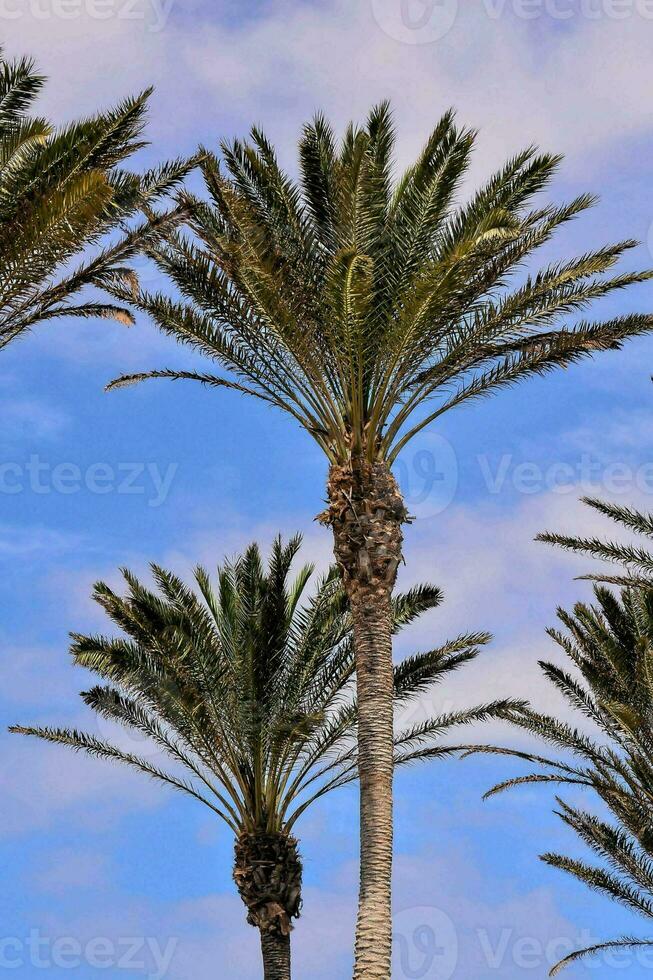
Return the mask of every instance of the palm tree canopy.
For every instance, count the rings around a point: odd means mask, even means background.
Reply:
[[[642,512],[627,506],[616,504],[591,497],[583,497],[583,502],[598,512],[614,521],[620,528],[633,534],[642,536],[647,540],[645,545],[614,540],[603,540],[593,537],[580,537],[545,531],[537,536],[538,540],[623,567],[622,573],[617,575],[604,573],[580,576],[582,578],[616,585],[648,587],[653,586],[653,553],[646,548],[653,537],[653,514]]]
[[[314,436],[332,463],[344,464],[354,454],[391,464],[410,437],[453,406],[598,351],[619,347],[624,338],[651,330],[652,317],[634,314],[599,322],[564,323],[596,298],[650,277],[652,272],[608,273],[635,241],[623,241],[544,268],[516,284],[515,272],[558,228],[594,203],[586,193],[562,206],[532,203],[554,175],[561,158],[529,148],[509,160],[465,205],[456,202],[477,134],[458,126],[451,110],[442,117],[415,163],[397,180],[393,168],[394,130],[387,102],[373,108],[364,127],[350,125],[339,145],[328,122],[320,114],[305,127],[299,145],[299,178],[294,180],[281,170],[272,145],[257,127],[247,140],[222,143],[222,160],[207,152],[202,167],[210,201],[182,193],[192,236],[171,235],[166,245],[148,251],[184,296],[181,302],[141,292],[134,301],[165,331],[227,369],[227,375],[168,369],[123,377],[114,386],[153,377],[189,378],[250,393],[290,413]]]
[[[81,694],[86,704],[101,716],[147,736],[175,765],[170,771],[90,734],[57,728],[16,727],[12,729],[133,766],[202,800],[237,833],[288,833],[306,807],[327,792],[354,780],[357,774],[356,701],[352,688],[354,665],[351,619],[340,580],[333,570],[322,580],[312,598],[302,601],[313,568],[305,565],[292,581],[290,571],[300,543],[297,537],[285,545],[275,540],[267,570],[256,545],[218,569],[216,589],[203,569],[195,570],[196,591],[159,566],[151,566],[159,592],[150,591],[126,570],[127,593],[123,598],[99,582],[93,595],[126,636],[119,638],[73,635],[73,661],[100,676],[104,683]],[[395,668],[395,696],[398,704],[418,695],[473,658],[490,637],[484,633],[469,633],[430,651],[407,658]],[[453,752],[438,739],[451,728],[487,718],[516,706],[514,701],[496,701],[471,709],[444,713],[396,733],[396,764]],[[398,630],[441,601],[438,588],[423,585],[394,599],[394,629]]]
[[[6,61],[0,49],[0,349],[39,322],[64,315],[113,317],[129,325],[134,319],[126,308],[111,303],[79,299],[83,287],[119,287],[127,292],[136,292],[136,275],[124,264],[181,217],[178,207],[167,213],[156,213],[152,206],[177,185],[197,161],[175,160],[140,175],[121,169],[123,161],[146,144],[141,140],[149,91],[124,101],[111,110],[54,130],[49,122],[29,113],[45,81],[29,60]],[[141,220],[127,223],[141,212]],[[117,230],[119,234],[111,239],[108,233]],[[79,256],[79,268],[71,264]]]
[[[550,852],[541,856],[546,863],[566,871],[590,887],[653,920],[653,591],[649,588],[622,589],[619,597],[604,585],[594,585],[595,605],[577,603],[572,615],[560,609],[558,615],[565,630],[548,630],[570,659],[576,671],[570,673],[550,662],[540,662],[546,677],[562,694],[573,711],[593,723],[594,736],[564,721],[522,707],[507,714],[510,721],[565,753],[567,761],[488,746],[483,751],[515,755],[538,766],[536,771],[504,781],[491,789],[488,796],[515,786],[532,783],[572,784],[592,788],[604,805],[608,818],[591,813],[558,799],[558,814],[601,860],[600,865]],[[552,972],[582,956],[605,948],[653,944],[653,940],[640,940],[626,937],[568,955]]]

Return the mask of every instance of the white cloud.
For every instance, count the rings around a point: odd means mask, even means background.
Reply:
[[[634,456],[640,463],[645,454],[649,455],[653,442],[653,424],[650,414],[644,410],[628,410],[622,407],[618,407],[608,415],[597,415],[592,418],[591,424],[585,424],[563,435],[561,440],[563,444],[568,443],[571,447],[591,454],[601,460],[611,460],[617,453],[622,460]]]
[[[560,954],[559,944],[576,942],[579,929],[561,915],[549,890],[533,888],[511,894],[502,875],[489,895],[474,862],[454,850],[426,847],[418,853],[398,855],[395,866],[395,955],[393,977],[405,980],[421,968],[424,976],[443,976],[442,967],[450,965],[459,979],[496,974],[515,978],[528,968],[550,966]],[[157,937],[162,948],[172,938],[176,949],[167,975],[173,980],[192,976],[200,980],[208,980],[216,975],[236,975],[243,980],[255,980],[260,974],[259,936],[245,921],[245,910],[232,885],[226,892],[219,891],[179,903],[158,903],[157,908],[105,891],[101,914],[91,910],[71,916],[52,909],[44,923],[50,935],[71,935],[83,942],[99,934],[116,940],[127,935]],[[298,974],[321,980],[339,980],[350,975],[355,912],[356,864],[335,860],[324,883],[304,887],[305,907],[292,935],[294,967]]]
[[[2,679],[0,701],[13,707],[37,708],[59,706],[69,703],[72,695],[77,693],[79,677],[72,669],[70,658],[66,658],[66,650],[54,647],[38,647],[20,646],[4,639],[2,644],[3,666],[0,675]]]
[[[4,445],[23,444],[29,441],[43,441],[52,439],[60,435],[70,423],[70,416],[59,408],[35,398],[25,398],[11,394],[2,404],[3,429],[1,438]]]
[[[13,559],[26,559],[52,557],[66,553],[80,547],[82,540],[80,536],[58,531],[54,529],[37,525],[19,526],[4,524],[0,524],[0,556]]]
[[[15,5],[7,0],[0,11],[6,54],[13,57],[29,54],[36,59],[39,69],[50,78],[41,97],[42,111],[60,120],[74,118],[97,111],[99,107],[112,105],[120,98],[133,94],[164,78],[174,56],[172,34],[165,30],[154,31],[153,13],[155,0],[111,0],[104,4],[105,15],[96,17],[94,0],[71,0],[61,3],[56,0],[24,0]],[[65,6],[68,12],[61,14]]]
[[[320,106],[341,124],[352,115],[360,115],[380,97],[391,96],[401,123],[402,157],[407,158],[425,138],[425,130],[448,104],[455,104],[466,124],[483,127],[483,169],[498,162],[508,151],[532,141],[581,156],[586,173],[589,149],[648,130],[652,116],[646,93],[648,36],[653,25],[636,15],[625,20],[576,18],[573,31],[560,35],[555,19],[543,15],[536,28],[509,13],[510,3],[500,17],[487,16],[492,4],[461,4],[453,27],[443,38],[431,44],[411,45],[393,39],[374,17],[371,3],[352,5],[340,0],[321,5],[276,3],[263,15],[232,26],[195,22],[193,30],[179,36],[187,64],[229,105],[232,116],[266,122],[277,140],[292,141],[303,118]],[[591,96],[577,79],[592,78]],[[389,0],[385,7],[398,7],[400,0]],[[595,71],[599,64],[611,66],[609,71]]]
[[[151,809],[162,805],[170,795],[166,789],[145,779],[141,773],[131,772],[125,767],[77,754],[64,747],[47,745],[20,735],[10,735],[2,738],[2,753],[0,765],[1,833],[9,836],[73,826],[94,834],[105,834],[120,816],[142,809]],[[69,718],[62,719],[27,717],[23,714],[11,721],[23,723],[70,722]],[[93,725],[86,720],[78,726],[92,731]]]
[[[456,105],[462,123],[482,130],[471,179],[479,179],[516,150],[531,142],[571,154],[563,175],[586,182],[625,141],[647,135],[653,119],[649,98],[648,44],[653,21],[634,15],[618,21],[606,15],[595,20],[579,16],[570,24],[545,13],[533,23],[510,13],[515,2],[460,4],[452,29],[435,43],[415,45],[396,40],[374,13],[372,0],[358,4],[332,0],[319,4],[278,0],[234,19],[208,2],[179,3],[169,0],[26,0],[18,17],[1,15],[8,54],[32,52],[49,76],[41,109],[57,118],[70,118],[115,102],[119,97],[155,83],[148,133],[151,159],[192,151],[200,141],[214,147],[220,138],[244,133],[253,121],[263,125],[277,144],[286,166],[296,168],[295,144],[303,122],[317,109],[324,109],[340,130],[351,117],[364,118],[371,104],[387,96],[393,101],[399,132],[398,162],[403,166],[413,157],[443,110]],[[139,327],[127,336],[122,326],[64,323],[29,339],[32,348],[73,362],[101,364],[100,385],[120,373],[158,365],[170,357],[181,367],[188,357],[139,318]],[[388,7],[397,10],[401,0],[381,0]],[[591,94],[577,79],[592,79]],[[151,285],[149,268],[143,264],[146,285]],[[97,17],[96,4],[110,14]],[[13,10],[12,0],[5,0],[3,9]]]
[[[529,624],[544,610],[553,612],[558,602],[578,593],[581,586],[572,584],[573,575],[588,567],[588,561],[535,542],[536,534],[544,530],[567,530],[580,534],[605,529],[605,520],[580,503],[573,493],[563,496],[551,492],[524,497],[508,511],[490,498],[474,501],[473,505],[452,506],[435,518],[416,523],[407,530],[405,548],[407,564],[398,581],[403,586],[421,581],[432,581],[444,588],[445,600],[437,615],[439,625],[451,630],[487,629],[505,635],[514,635],[519,628]]]
[[[43,864],[33,875],[33,884],[38,891],[61,896],[71,892],[77,895],[84,890],[95,889],[108,889],[110,863],[107,856],[92,850],[66,848],[49,853]]]
[[[607,15],[592,19],[577,12],[572,21],[562,21],[543,8],[534,22],[514,14],[517,2],[461,4],[450,31],[432,43],[410,44],[391,36],[400,0],[377,0],[356,4],[333,0],[319,5],[279,0],[235,20],[209,3],[171,4],[166,0],[110,0],[107,18],[96,17],[94,0],[68,0],[69,16],[56,16],[57,3],[28,0],[18,17],[3,17],[9,53],[33,52],[52,79],[44,101],[45,110],[74,116],[153,82],[160,87],[154,101],[153,134],[160,139],[210,141],[255,121],[264,123],[283,144],[293,143],[303,119],[320,106],[339,123],[366,112],[372,102],[390,95],[401,123],[403,159],[414,152],[441,111],[450,103],[459,107],[463,121],[483,128],[483,169],[498,162],[508,151],[531,141],[574,154],[586,174],[589,153],[648,131],[653,117],[646,93],[649,87],[648,46],[653,21],[635,12],[619,21]],[[578,79],[591,80],[591,92]]]

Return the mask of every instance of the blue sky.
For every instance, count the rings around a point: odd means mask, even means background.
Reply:
[[[392,98],[399,132],[398,161],[407,163],[447,105],[481,131],[471,184],[531,141],[567,156],[550,196],[562,201],[585,189],[600,193],[601,204],[567,231],[543,259],[630,236],[642,241],[627,265],[651,265],[653,111],[650,96],[653,13],[645,0],[414,2],[386,0],[235,3],[66,0],[23,0],[0,11],[8,53],[33,53],[50,78],[42,109],[61,121],[155,83],[145,164],[263,123],[292,170],[294,142],[304,119],[320,107],[340,126],[381,98]],[[268,408],[194,387],[160,384],[104,395],[103,384],[122,371],[186,364],[188,357],[141,318],[132,330],[101,322],[45,327],[2,353],[0,364],[0,552],[2,588],[0,722],[96,724],[75,697],[88,679],[68,666],[67,632],[105,628],[88,598],[93,580],[115,581],[119,564],[144,572],[150,559],[184,573],[198,560],[210,566],[255,538],[265,546],[277,532],[305,532],[305,557],[328,561],[330,537],[311,520],[323,505],[325,463],[310,439]],[[544,633],[557,607],[588,592],[573,576],[587,565],[532,543],[542,528],[601,530],[602,524],[577,505],[581,491],[648,507],[653,489],[652,340],[453,413],[406,452],[397,469],[416,522],[407,530],[404,583],[429,579],[444,588],[446,602],[402,639],[399,654],[468,629],[489,629],[496,638],[480,659],[428,700],[425,710],[517,693],[551,710],[560,706],[538,678],[537,658],[556,655]],[[22,976],[137,978],[166,978],[259,977],[257,938],[230,883],[230,836],[192,801],[174,797],[137,776],[36,744],[0,735],[0,830],[4,875],[0,969]],[[530,791],[481,804],[481,792],[514,766],[472,759],[410,770],[397,781],[396,978],[480,980],[542,975],[567,944],[629,932],[646,935],[646,925],[536,861],[545,848],[577,853],[577,844],[551,814],[551,795]],[[295,932],[297,976],[335,980],[349,976],[356,883],[356,794],[352,789],[315,808],[300,828],[306,871],[306,910]],[[642,286],[601,305],[604,315],[651,307],[651,286]],[[618,961],[573,968],[569,977],[623,970]],[[630,959],[629,977],[645,977],[653,963]]]

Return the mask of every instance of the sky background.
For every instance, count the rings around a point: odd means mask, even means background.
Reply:
[[[406,165],[448,105],[481,131],[469,185],[483,178],[509,154],[533,142],[567,156],[549,196],[560,202],[588,189],[601,195],[599,206],[561,234],[541,261],[632,236],[642,242],[623,268],[653,264],[652,99],[653,4],[644,0],[484,0],[457,4],[452,0],[207,3],[194,0],[1,0],[0,29],[8,55],[33,54],[50,79],[39,109],[61,122],[154,84],[147,150],[139,155],[142,166],[263,125],[291,172],[300,124],[321,108],[340,129],[385,96],[392,100],[399,134],[397,166]],[[69,723],[98,731],[76,696],[89,679],[69,665],[67,631],[101,631],[107,626],[88,598],[96,578],[116,582],[120,564],[145,574],[150,559],[185,575],[198,560],[210,567],[256,538],[265,549],[277,531],[305,533],[304,558],[326,564],[332,542],[312,520],[323,504],[326,463],[311,440],[284,418],[257,404],[194,386],[155,384],[105,395],[102,386],[122,371],[187,365],[188,356],[141,318],[130,332],[118,324],[57,322],[4,350],[0,362],[0,672],[0,723]],[[539,529],[610,531],[577,500],[584,491],[650,508],[653,491],[652,340],[642,340],[598,359],[453,412],[406,450],[396,469],[416,522],[407,530],[402,584],[428,580],[442,586],[446,602],[402,637],[397,655],[434,645],[463,630],[488,629],[496,637],[489,648],[419,710],[437,710],[514,693],[552,711],[559,704],[539,678],[537,659],[558,656],[544,632],[558,606],[588,595],[588,585],[573,580],[588,564],[532,542]],[[174,796],[138,776],[31,741],[0,734],[0,843],[2,854],[0,969],[22,977],[186,978],[260,977],[258,941],[232,885],[230,833],[190,799]],[[397,778],[394,979],[399,980],[507,980],[539,976],[570,947],[627,932],[646,936],[648,925],[537,861],[544,849],[580,853],[575,840],[552,814],[553,794],[529,789],[482,804],[479,797],[497,778],[520,770],[519,763],[475,759],[412,769]],[[305,864],[305,911],[294,933],[296,976],[318,980],[349,977],[357,874],[356,790],[352,788],[315,807],[298,827]],[[574,967],[567,976],[650,975],[653,958],[622,957]],[[604,315],[651,308],[652,287],[646,284],[601,304]],[[143,263],[138,269],[147,287],[156,281]]]

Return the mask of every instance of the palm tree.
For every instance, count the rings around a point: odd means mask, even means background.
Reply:
[[[101,716],[147,736],[176,766],[171,771],[91,734],[57,728],[13,727],[11,731],[32,735],[100,757],[120,761],[195,797],[225,822],[236,837],[234,879],[247,911],[247,921],[260,930],[265,980],[285,980],[290,977],[290,922],[300,914],[302,867],[294,830],[299,818],[317,799],[357,778],[356,731],[358,712],[352,686],[354,663],[351,617],[338,573],[334,570],[321,581],[313,598],[300,604],[313,569],[305,565],[291,582],[290,568],[300,543],[294,537],[286,547],[276,539],[266,572],[257,545],[219,569],[215,591],[205,570],[195,570],[196,591],[160,567],[152,565],[158,595],[126,571],[127,595],[119,596],[103,583],[96,584],[94,597],[127,637],[111,638],[73,634],[72,658],[108,682],[82,693],[83,701]],[[413,701],[449,673],[474,658],[489,636],[474,632],[402,661],[394,670],[395,704]],[[516,705],[509,701],[496,701],[473,709],[450,712],[402,728],[395,740],[395,764],[450,754],[454,747],[440,743],[440,737],[454,727],[498,715]],[[396,631],[441,602],[439,589],[424,585],[394,599],[393,627]]]
[[[548,630],[570,659],[580,678],[547,661],[540,664],[545,676],[561,692],[575,713],[594,724],[598,735],[591,736],[564,721],[523,707],[507,713],[509,721],[570,755],[569,761],[546,758],[535,754],[488,746],[481,750],[517,756],[536,765],[537,771],[498,783],[486,796],[520,785],[535,783],[568,784],[592,788],[604,806],[608,820],[558,799],[559,815],[603,862],[597,865],[555,853],[544,853],[540,859],[653,920],[653,588],[623,588],[619,597],[604,585],[594,585],[595,605],[577,603],[572,615],[562,610],[557,613],[566,631]],[[653,939],[638,939],[628,936],[575,951],[556,964],[551,973],[586,955],[611,948],[653,945]]]
[[[181,217],[179,209],[159,215],[151,207],[183,179],[196,162],[175,160],[139,176],[120,168],[125,159],[145,144],[140,140],[149,91],[121,103],[114,109],[54,130],[45,119],[27,115],[44,82],[30,60],[6,61],[0,49],[0,349],[38,323],[65,315],[110,317],[130,325],[134,316],[122,305],[78,297],[84,287],[118,286],[129,291],[137,291],[135,272],[123,265]],[[76,256],[82,257],[78,268],[70,267]],[[141,222],[127,224],[141,211]],[[119,233],[109,241],[107,237],[111,231]]]
[[[615,585],[653,587],[653,555],[641,545],[612,541],[603,541],[597,538],[583,538],[551,532],[544,532],[536,536],[538,540],[623,567],[623,573],[616,575],[601,573],[581,576],[582,579],[597,581]],[[653,535],[653,514],[644,513],[632,508],[591,497],[581,498],[585,504],[616,522],[621,528],[633,533],[643,535],[650,539]]]
[[[392,826],[392,594],[402,553],[402,526],[410,520],[391,467],[411,439],[453,407],[602,350],[619,348],[625,338],[651,331],[653,317],[631,313],[601,322],[559,323],[600,296],[651,277],[650,271],[604,275],[635,242],[626,241],[553,264],[515,285],[512,278],[524,261],[560,227],[593,204],[588,194],[559,207],[530,201],[549,184],[561,158],[529,149],[516,155],[463,206],[455,202],[475,141],[475,133],[457,126],[451,111],[442,117],[417,160],[398,181],[393,176],[394,133],[389,107],[385,102],[372,110],[364,127],[350,125],[340,146],[322,115],[306,126],[299,144],[300,180],[292,180],[279,166],[273,147],[257,127],[249,140],[221,144],[224,166],[209,152],[201,164],[210,201],[183,194],[192,238],[176,234],[148,252],[183,295],[182,301],[141,292],[132,302],[169,334],[228,372],[160,370],[119,378],[113,386],[153,377],[186,378],[252,395],[286,412],[313,437],[328,458],[328,506],[319,519],[333,530],[335,554],[352,608],[360,714],[358,730],[361,802],[361,874],[355,973],[356,980],[388,980],[390,974]]]

